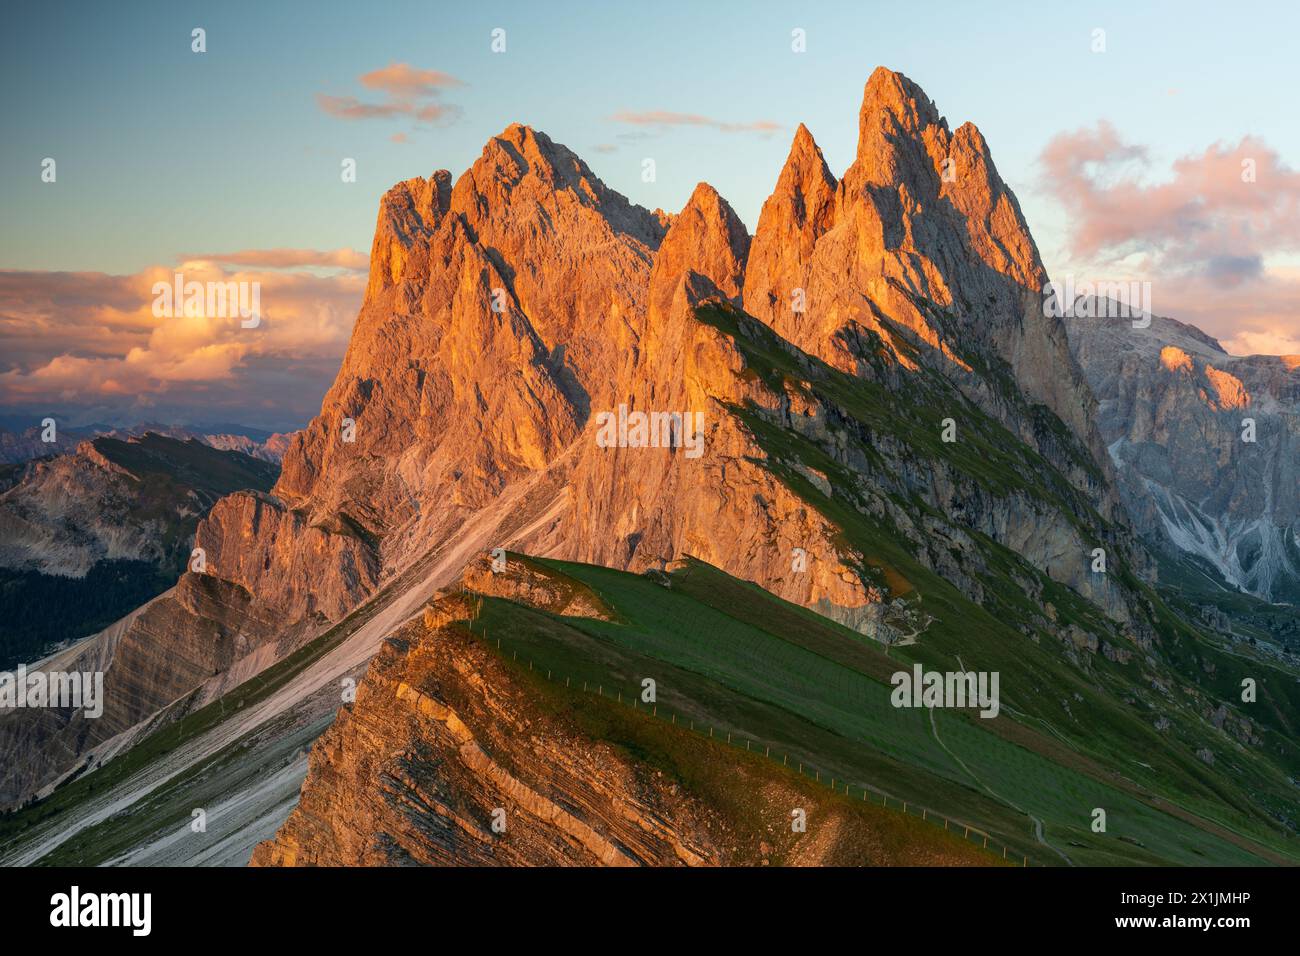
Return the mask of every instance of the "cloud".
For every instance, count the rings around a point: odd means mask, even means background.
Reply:
[[[276,248],[264,250],[247,250],[225,253],[185,254],[179,257],[184,260],[202,260],[228,265],[252,266],[281,269],[306,267],[339,268],[365,272],[368,268],[368,256],[356,250],[348,248],[324,250]]]
[[[622,110],[609,117],[610,121],[637,126],[656,127],[660,129],[682,126],[706,127],[727,133],[750,132],[769,134],[783,129],[782,125],[769,120],[762,120],[746,123],[727,122],[701,115],[660,110],[642,111],[634,111]]]
[[[392,63],[388,66],[363,74],[359,79],[360,84],[370,89],[383,90],[399,100],[436,95],[444,88],[464,86],[463,81],[442,71],[417,69],[405,63]]]
[[[252,250],[148,268],[126,277],[92,273],[0,271],[0,404],[16,411],[74,412],[82,422],[95,419],[127,422],[168,417],[176,421],[227,420],[276,429],[301,424],[314,415],[340,364],[364,290],[366,278],[352,269],[326,276],[282,270],[295,264],[305,268],[336,260],[349,263],[352,250]],[[243,329],[239,315],[154,316],[154,283],[171,284],[177,271],[188,281],[258,283],[263,320],[257,328]],[[269,268],[229,270],[242,261]]]
[[[317,101],[323,111],[338,118],[350,120],[391,118],[395,116],[408,115],[414,111],[410,103],[394,103],[376,104],[364,103],[351,96],[332,96],[318,92]]]
[[[441,71],[418,69],[404,63],[393,63],[388,66],[361,75],[357,81],[364,87],[386,93],[386,98],[380,102],[367,102],[350,95],[315,94],[318,105],[327,114],[343,120],[364,120],[412,117],[421,123],[433,123],[453,119],[461,113],[459,107],[441,101],[441,94],[446,89],[465,85],[460,79]]]
[[[1152,282],[1153,311],[1195,324],[1221,339],[1232,352],[1287,350],[1294,347],[1300,327],[1300,274],[1281,265],[1300,251],[1300,172],[1290,169],[1264,140],[1248,136],[1235,143],[1215,142],[1201,152],[1176,159],[1165,169],[1157,169],[1146,146],[1124,142],[1112,125],[1103,121],[1094,127],[1058,134],[1040,153],[1040,188],[1058,203],[1066,217],[1066,248],[1069,271],[1096,279],[1135,279]]]
[[[1289,335],[1284,332],[1274,331],[1257,332],[1253,331],[1242,331],[1237,334],[1234,339],[1221,342],[1230,353],[1241,355],[1263,354],[1274,355],[1282,355],[1300,357],[1300,331]]]

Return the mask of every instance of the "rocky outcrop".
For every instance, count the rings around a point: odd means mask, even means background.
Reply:
[[[1210,565],[1228,584],[1269,600],[1292,603],[1300,599],[1300,356],[1232,356],[1202,331],[1167,318],[1153,317],[1148,327],[1135,327],[1131,319],[1107,317],[1105,308],[1074,309],[1068,321],[1071,346],[1099,400],[1099,424],[1119,477],[1122,495],[1135,523],[1152,541],[1176,554],[1189,555]]]

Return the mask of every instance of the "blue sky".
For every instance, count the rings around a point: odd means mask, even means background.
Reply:
[[[862,84],[880,63],[905,72],[927,91],[954,127],[969,118],[983,130],[1004,178],[1015,188],[1048,255],[1060,215],[1033,190],[1036,156],[1053,134],[1104,119],[1164,160],[1253,133],[1287,156],[1300,157],[1294,100],[1300,81],[1292,44],[1299,24],[1293,10],[1186,3],[653,3],[316,3],[231,3],[41,4],[13,10],[0,69],[9,98],[0,158],[6,225],[0,238],[0,268],[129,271],[185,253],[263,247],[368,248],[378,197],[391,183],[443,167],[462,172],[490,137],[514,120],[541,128],[582,155],[603,179],[645,206],[679,209],[698,180],[713,182],[752,229],[800,120],[808,124],[837,174],[851,162]],[[341,121],[322,112],[316,94],[363,95],[356,77],[393,62],[448,72],[467,84],[444,95],[462,114],[451,124],[421,128],[406,120]],[[632,130],[607,119],[621,109],[691,112],[735,123],[770,119],[785,128],[768,136],[682,127],[602,154],[593,148]],[[59,163],[58,190],[42,188],[38,164],[48,155]],[[345,155],[358,160],[358,183],[340,183],[339,162]],[[488,34],[495,26],[507,29],[507,53],[492,54]],[[207,29],[208,53],[190,52],[190,29]],[[640,182],[640,159],[656,158],[658,182]],[[790,29],[807,30],[807,53],[790,52]],[[1107,52],[1091,53],[1091,30],[1106,29]],[[395,132],[408,132],[409,144],[390,142]]]
[[[851,163],[863,83],[878,64],[903,72],[925,89],[953,128],[968,120],[981,127],[1002,177],[1015,189],[1051,275],[1153,279],[1155,311],[1198,323],[1236,352],[1300,353],[1300,131],[1294,101],[1300,74],[1293,48],[1300,14],[1285,4],[1140,3],[625,3],[235,2],[42,3],[12,9],[0,40],[0,75],[6,95],[0,165],[0,405],[10,409],[72,408],[81,420],[221,419],[288,428],[312,415],[339,362],[363,288],[364,263],[286,272],[260,250],[369,252],[379,197],[395,182],[446,167],[459,176],[493,135],[519,120],[576,150],[606,183],[646,207],[678,211],[701,179],[714,184],[753,230],[800,121],[808,124],[837,176]],[[154,324],[145,296],[154,278],[200,258],[213,270],[272,268],[275,335],[232,339],[223,328]],[[322,96],[382,106],[392,95],[360,78],[396,64],[454,79],[416,103],[442,107],[441,119],[420,123],[409,108],[378,119],[345,119],[322,108]],[[616,117],[657,111],[706,117],[714,124],[635,125]],[[1258,189],[1234,188],[1241,157],[1260,157]],[[357,182],[340,181],[342,159],[356,159]],[[191,52],[193,28],[206,30],[206,53]],[[57,161],[57,182],[41,182],[41,162]],[[491,33],[506,30],[506,53],[491,52]],[[640,179],[645,157],[656,160],[656,182]],[[806,31],[806,53],[790,49],[795,28]],[[1105,30],[1105,53],[1093,52],[1096,29]]]

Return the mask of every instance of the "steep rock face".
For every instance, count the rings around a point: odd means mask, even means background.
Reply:
[[[806,128],[800,127],[774,193],[764,205],[745,276],[744,307],[792,344],[842,370],[881,382],[892,391],[937,404],[960,423],[961,400],[923,389],[930,369],[1054,465],[1089,502],[1071,515],[1027,501],[989,500],[937,461],[932,474],[900,485],[897,478],[913,468],[897,459],[873,476],[881,485],[923,495],[937,508],[1001,542],[1124,620],[1132,614],[1118,588],[1090,572],[1085,556],[1104,535],[1079,533],[1090,508],[1112,523],[1123,521],[1093,416],[1093,399],[1069,352],[1063,324],[1044,314],[1042,292],[1047,276],[1013,194],[998,175],[981,134],[969,123],[952,133],[925,94],[906,77],[881,68],[874,72],[864,91],[856,159],[840,181],[835,180]],[[1044,406],[1069,427],[1066,437],[1044,426],[1035,407]],[[1106,541],[1141,564],[1131,541]]]
[[[745,275],[745,307],[751,314],[764,317],[780,331],[793,332],[794,307],[794,289],[807,289],[808,269],[819,239],[834,226],[837,197],[837,182],[807,127],[800,124],[773,193],[764,204],[752,245]]]
[[[220,570],[220,578],[252,594],[261,589],[282,597],[277,607],[291,622],[305,617],[335,621],[353,607],[358,596],[374,589],[380,576],[377,560],[353,526],[340,522],[333,527],[311,526],[303,512],[292,511],[272,495],[247,492],[227,496],[198,529],[194,545],[204,550],[206,560]],[[322,575],[321,569],[329,569],[331,573]]]
[[[737,300],[749,244],[747,232],[727,203],[710,187],[701,183],[664,238],[649,278],[650,310],[646,331],[622,370],[620,403],[632,412],[680,416],[680,428],[698,439],[697,448],[601,447],[594,419],[582,435],[568,482],[574,507],[554,524],[521,543],[526,550],[635,570],[661,567],[687,553],[764,586],[789,600],[816,606],[844,621],[861,620],[863,608],[881,599],[834,544],[835,528],[760,465],[766,455],[735,413],[748,403],[771,403],[767,388],[747,378],[745,361],[727,336],[696,318],[695,310],[705,303]],[[795,548],[812,556],[809,570],[795,569]]]
[[[1230,584],[1269,600],[1293,603],[1300,599],[1300,356],[1229,356],[1218,342],[1193,327],[1155,316],[1147,328],[1134,328],[1130,319],[1098,316],[1102,309],[1079,309],[1068,321],[1071,346],[1099,400],[1099,424],[1117,471],[1124,500],[1140,530],[1175,553],[1190,554],[1209,563]],[[1246,420],[1252,421],[1254,442],[1246,441]]]
[[[431,192],[417,180],[400,185],[384,202],[375,246],[381,254],[341,372],[276,491],[291,502],[314,495],[312,513],[351,508],[365,485],[369,502],[353,516],[376,535],[396,534],[397,552],[411,538],[423,539],[446,515],[448,505],[469,510],[496,496],[509,481],[544,468],[573,440],[593,401],[608,405],[612,383],[610,373],[641,331],[650,260],[664,232],[655,217],[604,187],[579,158],[539,133],[515,124],[489,143],[480,159],[449,189],[447,173],[435,174],[437,202],[427,203],[411,197]],[[355,420],[355,442],[340,442],[343,418]]]
[[[922,90],[903,75],[878,67],[865,86],[856,159],[837,185],[806,129],[800,127],[773,196],[764,205],[746,278],[745,308],[799,348],[845,370],[886,378],[904,388],[906,371],[922,364],[946,374],[964,393],[1096,496],[1104,514],[1114,514],[1106,486],[1093,483],[1058,450],[1046,445],[990,372],[1004,364],[1024,401],[1046,405],[1095,456],[1102,450],[1092,420],[1090,393],[1070,355],[1061,321],[1044,315],[1042,291],[1048,279],[1015,197],[998,175],[982,135],[969,122],[953,133]],[[891,364],[882,372],[874,361],[876,336]],[[971,360],[981,361],[987,369],[972,369]]]

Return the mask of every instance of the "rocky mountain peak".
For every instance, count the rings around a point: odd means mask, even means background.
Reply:
[[[675,218],[659,249],[651,281],[652,306],[664,311],[677,286],[689,270],[710,279],[722,295],[734,302],[739,302],[751,240],[746,227],[723,197],[709,184],[701,182],[696,187],[684,208]]]
[[[805,125],[800,124],[773,193],[764,204],[751,248],[745,279],[745,308],[755,315],[771,319],[783,296],[790,293],[779,288],[783,278],[794,277],[796,287],[802,288],[805,269],[818,239],[832,227],[835,217],[837,183],[812,135]]]
[[[453,205],[471,227],[477,228],[486,220],[497,220],[510,215],[517,205],[533,205],[553,210],[574,204],[595,212],[614,230],[655,249],[665,233],[661,219],[606,186],[582,159],[566,147],[553,141],[547,134],[516,122],[488,141],[480,157],[455,184]]]
[[[417,177],[398,183],[387,191],[381,199],[370,261],[370,271],[366,295],[367,301],[399,282],[405,273],[412,249],[425,245],[449,209],[452,181],[450,172],[444,169],[434,172],[429,178]]]
[[[865,85],[862,105],[859,114],[858,156],[874,149],[882,132],[916,134],[932,124],[941,126],[946,132],[947,125],[930,99],[919,86],[903,74],[881,66],[875,69]]]
[[[882,587],[817,502],[874,496],[862,506],[914,530],[933,517],[899,513],[897,502],[922,497],[931,513],[972,515],[969,524],[1089,596],[1094,587],[1081,565],[1087,551],[1074,521],[1049,505],[998,498],[974,478],[908,449],[918,415],[901,423],[843,403],[846,373],[892,389],[903,405],[932,399],[966,426],[968,401],[1035,450],[1103,512],[1106,487],[1053,429],[1039,428],[1028,402],[1045,403],[1087,443],[1092,441],[1089,400],[1057,324],[1043,315],[1037,289],[999,257],[1036,262],[1023,222],[972,127],[953,137],[924,93],[902,75],[879,69],[866,84],[858,158],[838,184],[808,129],[800,127],[754,240],[719,191],[701,182],[676,217],[648,211],[608,188],[575,153],[525,125],[508,126],[454,183],[445,171],[396,185],[381,203],[370,289],[339,372],[316,419],[293,441],[272,496],[232,495],[217,504],[196,532],[208,569],[189,584],[246,596],[242,615],[295,628],[294,640],[343,615],[431,554],[449,547],[433,586],[474,550],[499,547],[640,571],[690,555],[866,633],[885,634]],[[627,433],[598,442],[602,427],[630,410],[661,422],[649,443]],[[759,439],[767,428],[794,429],[807,459],[779,460]],[[946,551],[931,557],[978,596],[976,572]],[[274,631],[269,625],[238,652],[254,655]],[[139,625],[142,645],[169,632]],[[767,414],[763,427],[735,410]],[[955,179],[944,166],[956,148]]]

